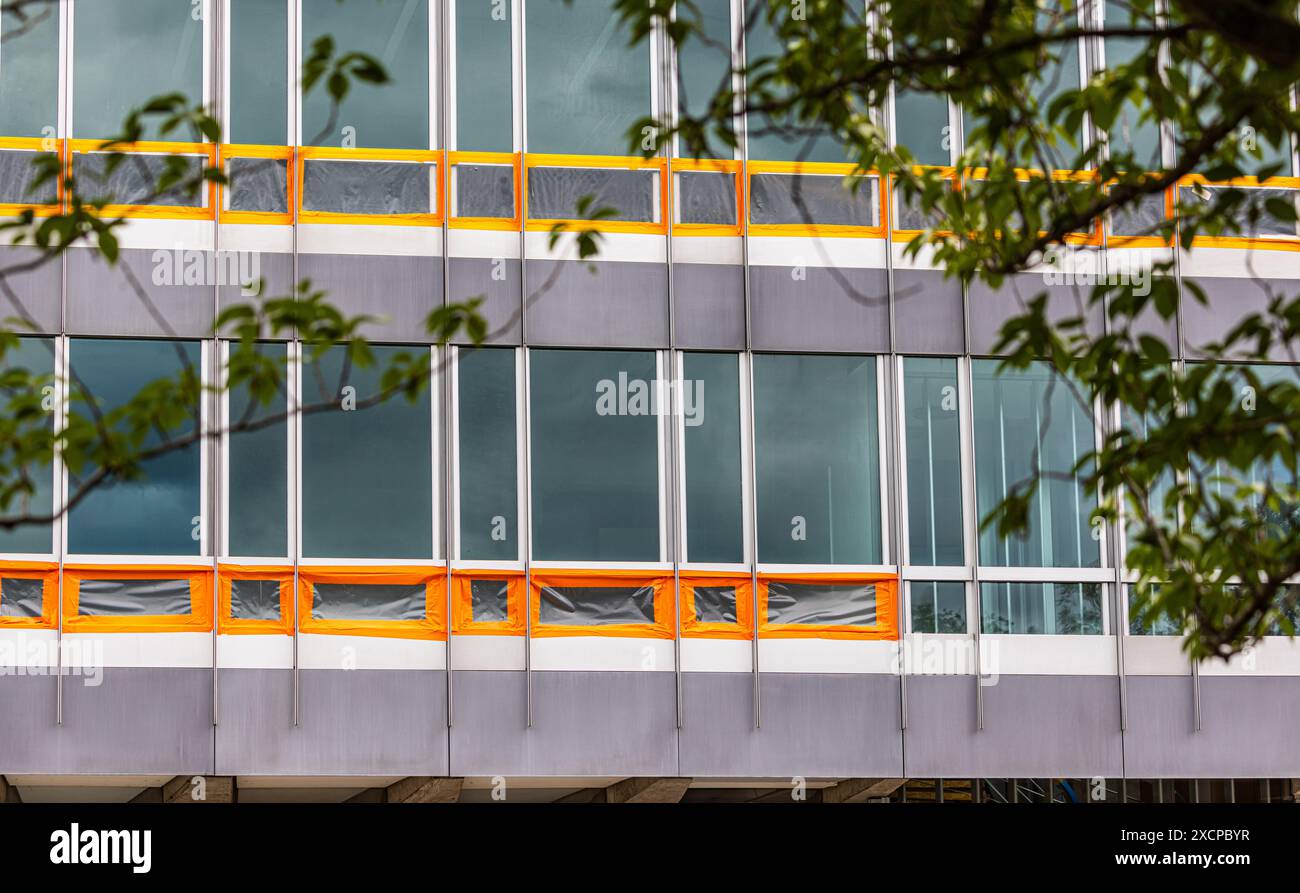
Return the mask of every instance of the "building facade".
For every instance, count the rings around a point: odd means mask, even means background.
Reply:
[[[691,778],[702,786],[786,784],[792,779],[1282,779],[1300,777],[1300,648],[1279,635],[1229,664],[1189,664],[1177,635],[1130,625],[1122,527],[1092,523],[1093,500],[1072,468],[1116,419],[1111,407],[1086,405],[1045,366],[1002,373],[993,350],[1002,324],[1044,290],[1056,319],[1076,314],[1096,275],[1141,274],[1173,247],[1112,220],[1080,238],[1081,274],[1063,278],[1046,269],[967,289],[904,248],[921,225],[878,176],[846,192],[844,155],[829,139],[790,140],[758,122],[738,122],[742,143],[709,159],[629,155],[629,127],[668,108],[700,110],[728,73],[727,53],[653,39],[630,46],[601,0],[61,0],[46,19],[5,44],[0,66],[0,202],[17,209],[32,156],[56,150],[83,183],[101,184],[127,218],[117,268],[86,247],[6,279],[0,303],[30,330],[18,356],[115,404],[186,365],[215,382],[229,344],[212,330],[224,307],[291,293],[304,278],[347,313],[364,315],[378,361],[427,357],[431,386],[417,399],[365,404],[382,387],[376,368],[350,367],[340,350],[305,358],[294,340],[267,339],[263,350],[288,359],[289,387],[277,414],[237,392],[206,397],[201,426],[217,433],[253,412],[284,416],[250,432],[222,433],[149,463],[145,478],[97,489],[56,522],[0,533],[0,770],[17,786],[114,777],[232,776],[271,788],[443,775],[563,788],[623,777]],[[1241,316],[1300,279],[1295,224],[1176,252],[1182,307],[1150,328],[1189,363]],[[111,173],[94,156],[132,106],[174,90],[221,110],[222,144],[153,132]],[[878,116],[925,164],[947,166],[961,150],[961,111],[931,97],[897,97]],[[392,84],[355,84],[336,110],[319,87],[301,96],[297,73],[325,36],[383,61]],[[148,183],[172,157],[225,164],[234,182],[196,197],[150,194]],[[978,524],[1040,460],[1047,472],[1024,535],[1005,539]],[[438,307],[475,298],[488,323],[485,346],[437,345],[423,322]],[[741,39],[739,2],[700,3],[716,41],[753,56],[777,50],[761,28]],[[581,227],[583,195],[611,208],[595,258],[579,258],[574,233],[551,237],[557,221]],[[47,509],[75,494],[83,478],[58,463],[37,490]],[[1124,48],[1087,45],[1070,59],[1080,77]],[[1159,131],[1134,135],[1166,157],[1172,145]],[[0,267],[32,257],[34,248],[4,247]],[[1172,213],[1172,199],[1141,208],[1151,220]],[[1086,310],[1091,333],[1109,324],[1098,307]],[[1281,352],[1267,374],[1289,374]]]

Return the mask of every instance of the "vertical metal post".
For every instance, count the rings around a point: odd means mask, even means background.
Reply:
[[[526,159],[527,155],[527,82],[524,73],[526,46],[526,0],[518,0],[515,26],[517,35],[516,54],[519,64],[519,81],[517,117],[519,132],[520,195],[517,204],[520,210],[520,339],[523,367],[524,392],[521,396],[524,424],[523,462],[524,482],[524,516],[519,524],[523,538],[525,581],[524,579],[526,723],[527,728],[533,728],[534,714],[532,677],[532,630],[531,626],[532,600],[531,572],[532,568],[531,501],[531,382],[529,353],[527,343],[527,206],[528,188]]]
[[[212,661],[212,726],[217,727],[219,720],[218,627],[220,598],[219,560],[223,545],[221,508],[223,476],[221,472],[223,432],[225,428],[222,409],[225,399],[224,360],[220,333],[215,331],[212,349],[212,376],[217,388],[210,397],[210,409],[213,425],[211,438],[202,438],[201,443],[210,439],[210,519],[206,538],[212,550],[212,581],[214,597],[212,603],[211,657]],[[212,2],[211,39],[208,46],[212,56],[211,75],[212,102],[210,107],[221,122],[223,141],[228,142],[229,116],[225,115],[224,88],[226,42],[224,38],[224,3]],[[214,223],[213,246],[219,262],[221,213],[221,201],[216,201],[214,209]],[[214,319],[220,316],[220,285],[213,281]],[[218,163],[222,162],[219,145],[216,149]]]
[[[54,504],[60,512],[53,529],[58,563],[58,586],[56,596],[57,625],[56,640],[56,725],[63,725],[63,597],[67,534],[67,472],[59,452],[53,469],[57,472],[54,489]],[[70,0],[60,0],[59,120],[56,128],[63,152],[60,176],[71,167],[70,147],[71,88],[72,26],[73,5]],[[56,380],[55,426],[58,431],[66,424],[69,386],[69,340],[67,334],[67,272],[66,253],[59,256],[60,280],[60,325],[55,360]]]
[[[289,351],[286,380],[292,384],[289,390],[290,414],[290,431],[292,463],[290,479],[292,501],[291,538],[293,567],[292,718],[292,726],[301,726],[300,631],[299,603],[300,597],[301,527],[301,435],[302,419],[300,411],[301,397],[301,339],[296,330],[288,346]],[[291,83],[293,90],[291,99],[292,135],[296,147],[301,144],[301,0],[293,0],[291,21],[289,27],[292,50],[291,61]],[[300,279],[300,263],[298,245],[298,213],[301,202],[301,189],[295,186],[293,213],[293,280],[295,292]],[[298,177],[299,163],[296,148],[287,175]]]
[[[435,356],[441,353],[442,361],[438,368],[442,383],[443,459],[443,558],[445,562],[445,583],[444,602],[446,630],[445,650],[446,696],[446,722],[449,730],[454,724],[453,646],[451,601],[452,597],[452,544],[451,527],[454,522],[452,515],[452,415],[454,406],[450,372],[453,350],[449,343],[435,348]],[[442,289],[444,306],[450,302],[450,259],[449,226],[451,194],[449,105],[451,101],[448,88],[450,80],[450,30],[452,26],[448,0],[439,0],[439,101],[440,119],[439,138],[443,149],[439,172],[442,195]]]

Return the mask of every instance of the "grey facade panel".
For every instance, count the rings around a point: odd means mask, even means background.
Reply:
[[[404,256],[299,254],[299,278],[311,280],[312,288],[326,291],[328,301],[347,315],[371,315],[381,320],[362,327],[362,333],[371,340],[404,343],[430,343],[433,339],[427,332],[426,320],[430,313],[442,304],[443,282],[443,258],[432,256]]]
[[[1127,679],[1129,725],[1125,738],[1125,764],[1129,778],[1208,777],[1226,778],[1296,777],[1300,767],[1300,677],[1240,676],[1200,676],[1202,729],[1195,729],[1195,700],[1193,680],[1188,676],[1132,676]]]
[[[673,267],[675,346],[686,349],[719,350],[743,350],[745,346],[744,270],[738,265],[675,263]]]
[[[1047,319],[1052,322],[1085,316],[1087,333],[1096,337],[1104,332],[1106,310],[1099,304],[1088,306],[1092,285],[1048,284],[1044,275],[1039,273],[1022,273],[1009,276],[997,290],[982,281],[972,281],[969,292],[970,352],[976,355],[992,355],[1002,327],[1007,321],[1026,312],[1031,301],[1045,292],[1048,296],[1046,311]]]
[[[1124,774],[1120,721],[1118,679],[1108,676],[1002,676],[983,688],[984,728],[978,729],[975,682],[971,676],[912,676],[908,678],[908,726],[905,734],[906,776],[913,777],[1116,777]]]
[[[520,260],[511,258],[496,259],[482,258],[450,257],[449,264],[450,303],[464,302],[474,298],[482,298],[479,311],[487,323],[488,343],[507,345],[521,344],[521,295]],[[455,340],[460,343],[467,342],[462,329]]]
[[[688,672],[683,674],[683,727],[680,733],[680,774],[692,777],[901,777],[903,758],[900,724],[900,685],[896,676],[856,674],[763,673],[761,677],[761,728],[754,729],[752,674],[743,673]]]
[[[527,263],[525,337],[532,346],[662,348],[668,346],[667,268],[665,264],[636,262],[552,260],[529,259]]]
[[[61,325],[62,259],[55,259],[44,262],[28,271],[8,273],[5,278],[6,288],[0,290],[0,319],[22,319],[22,328],[13,327],[15,331],[25,331],[46,334],[59,334]],[[42,254],[38,249],[18,246],[0,247],[0,270],[15,270],[22,265],[35,262]]]
[[[293,686],[291,670],[223,668],[219,677],[219,723],[216,729],[216,775],[447,775],[446,673],[424,670],[300,670],[300,726],[293,727]]]
[[[1255,313],[1266,315],[1269,302],[1275,295],[1294,300],[1300,293],[1300,285],[1292,280],[1226,277],[1200,277],[1184,279],[1181,300],[1184,346],[1188,359],[1206,356],[1206,347],[1212,343],[1222,341],[1229,331],[1249,315]],[[1292,353],[1285,344],[1274,344],[1268,358],[1276,361],[1294,361]],[[1248,340],[1238,346],[1245,349],[1234,352],[1238,358],[1245,358],[1254,352],[1253,342]],[[1192,283],[1199,287],[1208,299],[1203,305],[1188,286]]]
[[[86,685],[87,677],[69,675],[64,678],[63,725],[56,724],[56,676],[0,676],[0,757],[0,774],[211,774],[214,766],[212,714],[212,671],[199,668],[105,668],[100,686]]]
[[[955,279],[946,278],[940,271],[897,269],[894,273],[894,287],[893,300],[895,348],[898,353],[921,354],[960,355],[965,351],[964,309],[961,284]]]
[[[888,351],[889,345],[888,276],[884,269],[765,266],[751,266],[750,271],[751,327],[752,346],[755,350],[860,353]]]
[[[110,267],[94,250],[75,247],[67,252],[67,334],[142,337],[173,337],[198,338],[211,336],[215,315],[216,287],[206,275],[211,253],[176,249],[122,249],[117,267]],[[203,279],[207,284],[186,284],[186,269],[197,270],[200,259],[203,264]]]
[[[678,776],[674,678],[673,673],[601,671],[533,671],[533,727],[527,728],[527,692],[525,674],[517,671],[459,671],[454,674],[455,717],[451,733],[451,771],[452,775]]]
[[[257,252],[255,270],[257,277],[262,280],[262,291],[254,295],[245,295],[242,285],[235,283],[218,286],[219,311],[224,311],[234,305],[255,305],[263,300],[286,297],[295,293],[293,254],[278,252]],[[287,340],[287,335],[283,333],[278,337],[283,340]],[[254,267],[246,266],[249,270]]]

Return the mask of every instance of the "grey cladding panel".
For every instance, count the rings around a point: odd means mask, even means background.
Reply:
[[[444,672],[409,670],[300,670],[300,727],[292,726],[292,671],[257,669],[221,669],[220,674],[220,721],[216,729],[216,775],[447,775],[446,685]]]
[[[1125,764],[1129,777],[1212,777],[1223,778],[1298,777],[1300,761],[1300,677],[1200,675],[1202,722],[1200,732],[1195,729],[1194,681],[1188,676],[1132,676],[1128,678],[1129,725],[1125,739]]]
[[[667,346],[667,270],[664,264],[633,262],[599,261],[589,265],[585,262],[529,259],[527,263],[528,304],[526,314],[526,336],[530,344],[537,346],[662,348]]]
[[[908,727],[906,733],[906,774],[915,777],[1115,777],[1123,773],[1118,680],[1110,676],[1037,676],[1003,675],[984,687],[984,729],[977,730],[975,678],[968,676],[910,676],[908,680]]]
[[[449,264],[450,303],[458,303],[477,298],[482,300],[478,312],[485,317],[489,343],[515,345],[520,343],[521,321],[521,281],[519,260],[510,258],[491,259],[483,258],[450,257]],[[462,332],[455,340],[462,343],[467,340]]]
[[[673,673],[662,672],[533,672],[532,677],[534,702],[533,727],[527,728],[526,682],[523,672],[461,671],[454,673],[456,715],[451,734],[451,772],[455,775],[625,775],[678,775]]]
[[[753,266],[750,271],[752,337],[754,348],[760,350],[823,352],[874,352],[887,350],[889,345],[888,300],[888,281],[884,269],[848,268]]]
[[[147,337],[210,337],[214,321],[218,267],[211,253],[179,249],[122,249],[117,267],[110,267],[92,249],[74,248],[67,253],[67,332],[73,335],[142,336]],[[203,284],[189,284],[197,277]]]
[[[899,680],[891,675],[762,673],[762,728],[753,728],[753,676],[747,673],[716,673],[688,672],[683,674],[684,723],[680,735],[681,776],[744,777],[901,777],[903,765],[902,742],[899,730]]]
[[[0,714],[9,719],[0,723],[0,772],[15,774],[211,774],[213,770],[212,671],[199,668],[109,668],[104,668],[101,685],[86,685],[93,677],[65,676],[63,726],[55,724],[56,677],[0,675]]]
[[[252,282],[252,288],[245,288],[241,282],[233,282],[219,286],[219,305],[222,312],[234,305],[256,304],[260,300],[290,296],[294,291],[292,254],[280,252],[236,252],[235,263],[244,274],[239,277],[242,282]],[[255,294],[245,292],[256,292],[260,281],[261,291]],[[283,333],[279,337],[284,340],[287,336]]]
[[[1185,349],[1189,358],[1205,356],[1207,345],[1223,340],[1230,330],[1250,314],[1257,313],[1266,316],[1270,299],[1280,296],[1288,300],[1300,298],[1300,283],[1294,280],[1226,277],[1202,277],[1185,279],[1181,305]],[[1269,360],[1292,361],[1296,344],[1275,344],[1270,351]],[[1253,354],[1253,342],[1247,340],[1231,355],[1241,359]],[[1207,300],[1203,305],[1188,284],[1193,284],[1203,292]]]
[[[674,281],[674,318],[676,346],[687,349],[718,350],[744,350],[745,340],[744,272],[739,265],[674,263],[672,270]]]
[[[17,320],[6,324],[18,332],[20,328],[26,331],[47,334],[57,334],[60,330],[61,320],[62,258],[42,262],[27,271],[7,274],[6,279],[8,289],[0,290],[0,320]],[[18,266],[36,262],[41,256],[36,248],[0,246],[0,269],[12,269]]]
[[[1049,284],[1044,273],[1022,273],[1008,277],[997,290],[980,281],[972,282],[969,290],[970,348],[972,354],[991,354],[1004,324],[1009,320],[1026,312],[1032,300],[1045,292],[1048,296],[1046,310],[1048,320],[1054,322],[1084,316],[1087,332],[1094,337],[1102,334],[1105,323],[1105,312],[1100,303],[1088,307],[1092,284]]]
[[[959,355],[963,353],[965,340],[963,303],[961,285],[957,280],[947,278],[939,271],[897,269],[894,273],[894,288],[893,303],[896,350],[901,353]]]
[[[313,288],[325,290],[329,301],[349,315],[368,314],[383,319],[362,328],[370,339],[414,343],[428,343],[433,340],[426,330],[427,316],[442,303],[442,257],[358,255],[299,254],[299,277],[311,280]]]

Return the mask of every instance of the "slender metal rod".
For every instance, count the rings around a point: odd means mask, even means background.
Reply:
[[[223,550],[222,481],[222,445],[224,425],[222,407],[226,399],[222,342],[218,332],[212,348],[212,376],[218,387],[210,397],[209,406],[215,429],[211,438],[203,438],[210,443],[210,523],[205,529],[212,556],[212,592],[220,593],[219,559]],[[227,46],[224,40],[224,4],[214,2],[211,40],[209,46],[213,62],[211,68],[212,108],[222,122],[224,134],[229,123],[224,113],[224,56]],[[212,601],[211,657],[212,663],[212,724],[215,728],[219,723],[218,611],[221,598],[215,597]],[[221,202],[217,202],[214,209],[213,232],[213,246],[220,266]],[[214,320],[220,316],[220,284],[213,282]]]
[[[290,341],[286,379],[292,383],[289,391],[290,411],[289,428],[292,453],[291,483],[292,509],[291,528],[293,568],[293,591],[291,600],[293,608],[292,677],[292,726],[301,726],[300,631],[299,610],[301,549],[301,435],[302,419],[299,411],[301,402],[301,334],[295,330]],[[300,87],[301,57],[301,0],[294,0],[292,20],[289,25],[292,45],[292,127],[295,145],[301,145],[301,91]],[[301,190],[296,188],[294,192],[292,238],[293,281],[295,290],[300,279],[299,236],[299,206],[301,202]],[[297,158],[291,160],[290,176],[297,176]]]
[[[443,497],[442,501],[443,529],[443,558],[445,562],[444,615],[446,626],[445,653],[445,677],[446,723],[449,730],[454,725],[453,642],[451,618],[452,580],[452,494],[453,478],[451,472],[453,449],[451,433],[454,398],[451,386],[452,347],[448,344],[434,350],[435,359],[441,354],[440,379],[443,383],[442,415],[443,423]],[[442,191],[442,297],[444,305],[450,303],[450,255],[449,232],[451,174],[448,160],[450,147],[449,104],[451,29],[450,0],[440,0],[439,49],[440,68],[439,95],[440,128],[438,136],[444,149],[439,174]]]
[[[524,516],[519,526],[523,537],[525,580],[524,592],[525,634],[524,650],[526,701],[526,727],[533,728],[534,710],[532,675],[532,596],[531,573],[532,569],[531,426],[531,397],[530,364],[527,343],[527,311],[528,307],[527,274],[527,238],[528,194],[526,157],[527,153],[527,85],[523,75],[523,63],[526,50],[526,0],[518,0],[515,21],[516,36],[516,58],[519,62],[517,119],[519,126],[520,163],[522,176],[518,180],[522,192],[516,204],[520,209],[520,337],[523,377],[522,412],[524,425],[523,458]]]

